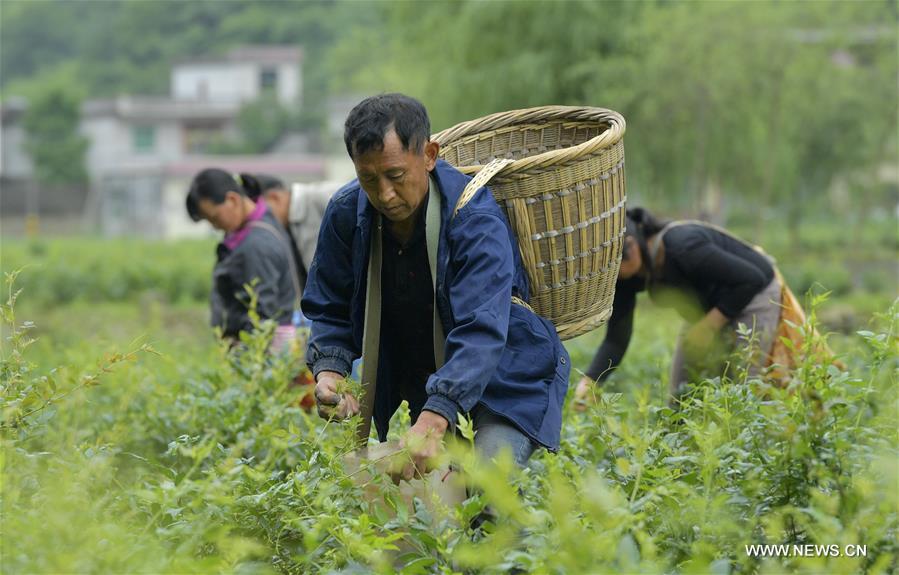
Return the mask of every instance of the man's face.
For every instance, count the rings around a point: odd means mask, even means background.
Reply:
[[[376,209],[392,222],[396,223],[405,222],[416,213],[428,192],[429,187],[428,172],[434,168],[439,147],[436,142],[427,142],[423,147],[422,151],[417,153],[414,149],[404,150],[401,142],[395,131],[391,129],[384,136],[382,150],[373,149],[355,157],[353,161],[358,179],[369,200]]]
[[[289,222],[290,194],[285,188],[270,188],[263,193],[263,197],[268,207],[274,216],[282,225],[287,226]]]

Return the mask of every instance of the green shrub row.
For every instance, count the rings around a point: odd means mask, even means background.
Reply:
[[[561,452],[539,452],[524,473],[513,469],[507,460],[476,464],[462,447],[452,451],[479,492],[444,518],[419,503],[406,507],[391,482],[375,479],[376,500],[368,499],[341,462],[352,446],[352,428],[320,420],[296,407],[297,390],[286,388],[296,362],[265,357],[268,331],[247,339],[243,354],[215,348],[200,353],[188,346],[160,358],[145,346],[47,371],[28,361],[28,325],[4,307],[7,322],[18,326],[2,356],[3,551],[0,568],[8,573],[96,572],[195,573],[507,573],[513,570],[541,574],[614,573],[891,573],[897,570],[899,450],[895,435],[898,307],[894,306],[874,330],[857,334],[848,372],[804,362],[787,389],[772,388],[735,369],[727,377],[699,382],[682,411],[674,412],[663,401],[666,346],[652,342],[658,323],[645,317],[617,381],[624,393],[606,393],[590,413],[565,412]],[[866,545],[867,556],[760,558],[747,555],[747,544]],[[473,530],[468,523],[489,504],[500,519],[491,530]],[[593,350],[586,337],[570,343],[573,359],[580,364]],[[408,415],[397,414],[393,435],[408,425]]]
[[[172,302],[187,301],[204,301],[208,298],[211,282],[211,272],[215,257],[214,242],[196,240],[167,242],[132,240],[108,240],[85,238],[29,242],[19,241],[4,241],[2,248],[2,271],[7,272],[22,270],[16,284],[28,294],[29,303],[50,306],[59,306],[74,301],[136,301],[147,294]]]

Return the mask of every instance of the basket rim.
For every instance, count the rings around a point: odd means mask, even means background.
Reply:
[[[499,129],[517,125],[549,120],[557,120],[601,122],[608,124],[608,128],[600,134],[580,144],[566,148],[548,151],[512,161],[496,174],[500,177],[547,167],[567,164],[584,156],[590,156],[609,148],[621,140],[626,130],[626,123],[622,115],[610,109],[584,106],[564,106],[554,105],[520,109],[496,113],[461,123],[441,131],[431,136],[432,140],[443,146],[467,137],[486,134]],[[484,165],[457,166],[462,172],[471,173],[480,170]]]

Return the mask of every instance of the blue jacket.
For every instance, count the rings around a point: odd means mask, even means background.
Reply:
[[[553,450],[559,448],[562,406],[568,385],[571,361],[551,322],[510,301],[513,294],[527,300],[527,278],[520,261],[518,246],[504,214],[485,187],[453,218],[452,211],[469,178],[443,161],[438,161],[433,174],[441,195],[441,230],[437,255],[436,305],[446,334],[445,364],[428,378],[426,389],[428,396],[424,409],[436,412],[455,424],[457,413],[468,413],[478,403],[512,421],[521,431],[540,444]],[[313,321],[306,360],[315,375],[324,370],[348,374],[353,360],[361,355],[370,239],[375,213],[357,179],[340,189],[330,201],[323,220],[302,303],[305,315]],[[385,441],[390,418],[402,401],[389,386],[391,369],[381,354],[373,418],[380,440]]]

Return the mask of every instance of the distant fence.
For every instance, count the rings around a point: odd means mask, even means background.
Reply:
[[[64,216],[81,216],[84,209],[88,191],[86,186],[56,185],[43,185],[27,180],[0,178],[0,213],[5,218],[25,215],[35,208],[40,215]]]

